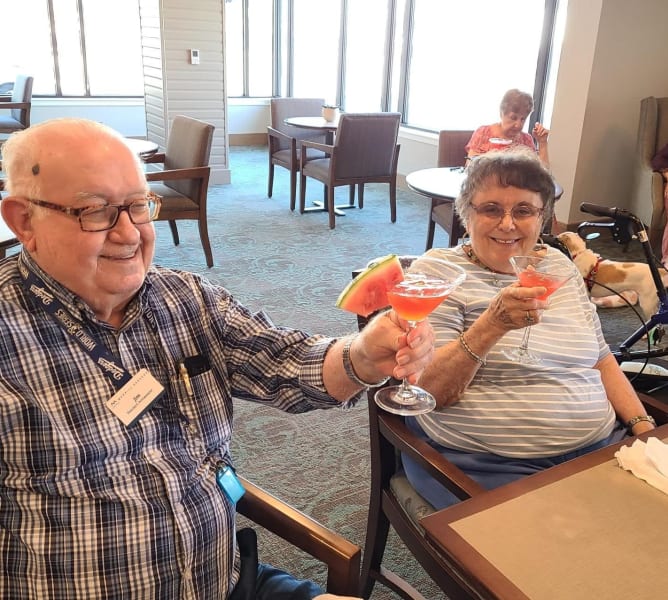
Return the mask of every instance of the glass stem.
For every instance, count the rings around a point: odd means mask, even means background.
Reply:
[[[524,332],[522,341],[519,350],[522,354],[527,354],[528,352],[528,348],[529,338],[531,327],[526,327]]]
[[[411,387],[407,377],[403,377],[400,388],[397,392],[398,396],[406,400],[414,399],[415,394]],[[407,333],[416,327],[417,321],[408,321],[408,326]]]

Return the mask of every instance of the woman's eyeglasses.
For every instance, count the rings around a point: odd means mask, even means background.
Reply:
[[[544,208],[540,208],[527,204],[520,204],[513,206],[509,211],[500,205],[495,203],[486,203],[478,206],[472,205],[470,206],[479,216],[493,220],[502,220],[505,215],[510,215],[513,221],[517,222],[524,221],[538,217],[544,212]]]

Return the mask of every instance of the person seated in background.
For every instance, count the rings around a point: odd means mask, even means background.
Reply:
[[[429,316],[437,338],[434,358],[420,378],[420,385],[436,396],[437,411],[407,419],[410,428],[481,485],[491,489],[654,427],[653,423],[603,337],[601,325],[582,278],[574,276],[546,300],[539,299],[547,290],[543,287],[520,287],[509,259],[517,255],[544,254],[546,261],[575,270],[575,266],[559,249],[537,245],[544,220],[550,218],[554,200],[554,182],[549,172],[531,151],[491,152],[473,161],[454,205],[470,236],[458,247],[429,251],[464,267],[467,279]],[[405,455],[402,460],[408,479],[418,492],[437,509],[455,503],[457,498]],[[530,347],[541,356],[539,365],[514,362],[503,353],[519,347],[525,328],[531,326]]]
[[[1,204],[2,216],[23,246],[20,253],[0,261],[0,399],[0,533],[1,561],[0,597],[47,600],[57,598],[236,599],[242,566],[235,538],[235,485],[230,447],[234,399],[255,401],[293,414],[351,403],[362,390],[391,375],[415,379],[433,355],[433,331],[426,322],[407,334],[394,311],[383,313],[359,334],[338,339],[275,326],[264,312],[252,314],[221,287],[193,274],[152,265],[160,199],[150,193],[141,164],[118,133],[98,123],[81,119],[56,119],[12,135],[2,148],[7,194]],[[252,574],[250,597],[260,599],[310,599],[323,593],[315,583],[295,579],[265,564]]]
[[[469,159],[473,158],[492,150],[511,149],[520,146],[525,146],[537,152],[544,165],[549,167],[548,141],[549,131],[539,123],[534,124],[532,135],[522,131],[526,121],[533,109],[533,99],[531,95],[516,89],[511,89],[504,94],[500,106],[500,121],[490,125],[484,125],[476,129],[465,148]]]

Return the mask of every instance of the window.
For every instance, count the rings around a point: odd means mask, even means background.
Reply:
[[[254,28],[274,28],[273,73],[246,73],[237,65],[247,59],[236,40],[244,24],[237,18],[226,19],[228,88],[233,97],[236,90],[247,90],[243,95],[254,95],[245,82],[257,77],[271,78],[273,96],[322,97],[348,111],[396,110],[403,114],[403,124],[433,131],[441,129],[470,129],[497,119],[499,103],[505,91],[514,87],[529,92],[552,94],[561,41],[558,30],[566,9],[557,11],[559,0],[363,0],[261,0],[265,10],[255,12],[246,27],[251,34]],[[240,13],[260,0],[226,0],[226,16]],[[551,98],[536,98],[537,107],[551,107]],[[543,23],[556,23],[554,29],[543,36]],[[546,62],[539,62],[539,56],[549,50]],[[547,79],[547,85],[535,85]]]
[[[3,13],[2,19],[3,31],[0,41],[0,82],[13,81],[18,72],[34,76],[33,91],[34,95],[59,96],[144,96],[142,58],[138,1],[134,0],[116,0],[112,3],[102,3],[97,0],[22,0]],[[26,31],[26,23],[30,23],[29,36]]]

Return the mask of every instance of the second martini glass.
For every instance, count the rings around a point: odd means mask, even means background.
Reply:
[[[409,330],[415,327],[417,323],[425,319],[465,279],[465,273],[462,268],[446,260],[426,256],[418,259],[415,266],[405,272],[405,279],[386,292],[391,306],[400,317],[408,322]],[[376,403],[385,410],[399,415],[415,415],[425,413],[435,409],[435,400],[430,393],[416,385],[411,385],[405,377],[401,385],[381,388],[374,396]]]
[[[571,278],[575,273],[571,265],[555,264],[543,257],[537,256],[514,256],[509,259],[522,287],[546,287],[546,293],[538,297],[539,300],[545,300]],[[529,338],[531,326],[526,326],[520,347],[504,352],[511,360],[524,364],[538,364],[542,361],[539,356],[528,349]]]

